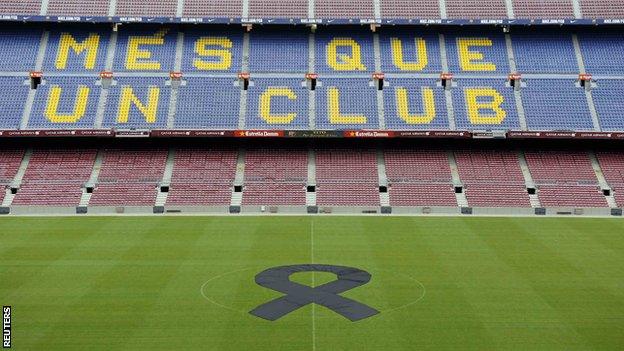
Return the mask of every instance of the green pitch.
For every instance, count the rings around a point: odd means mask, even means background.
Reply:
[[[0,303],[12,306],[13,350],[476,350],[624,350],[624,221],[620,219],[339,217],[170,217],[0,218]],[[276,266],[313,262],[356,267],[372,273],[371,282],[342,294],[382,311],[378,315],[354,323],[321,306],[306,306],[272,323],[246,313],[281,294],[254,284],[255,273]],[[291,279],[310,285],[334,280],[326,273],[297,273]]]

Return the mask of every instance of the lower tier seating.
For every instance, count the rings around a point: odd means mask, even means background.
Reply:
[[[395,206],[456,206],[456,199],[454,193],[453,187],[450,183],[446,184],[426,184],[404,183],[396,183],[390,185],[389,194],[390,192],[390,205]]]
[[[156,184],[144,183],[107,183],[103,184],[98,184],[94,190],[90,203],[90,205],[97,206],[149,206],[154,205],[157,193],[156,190]]]
[[[314,204],[322,207],[341,206],[412,206],[416,207],[445,206],[493,207],[602,208],[624,206],[624,151],[556,150],[527,149],[521,150],[498,148],[446,150],[431,147],[375,148],[342,147],[290,148],[268,147],[251,144],[244,147],[165,147],[153,148],[133,146],[101,149],[84,147],[66,148],[40,147],[30,150],[17,148],[0,151],[0,198],[8,206],[155,206],[157,202],[166,206],[302,206]],[[529,175],[535,186],[537,196],[529,197]],[[527,169],[521,169],[522,159],[526,160]],[[9,188],[17,189],[14,197]],[[160,192],[168,186],[168,194]],[[605,189],[612,189],[613,199],[609,193]]]
[[[599,188],[595,186],[567,186],[563,187],[559,186],[539,186],[538,194],[543,207],[575,207],[582,203],[582,207],[607,207],[606,199]]]

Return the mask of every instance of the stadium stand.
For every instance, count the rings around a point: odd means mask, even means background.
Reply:
[[[105,70],[105,61],[110,35],[110,29],[101,27],[92,27],[84,28],[71,26],[67,28],[67,31],[59,30],[50,31],[50,33],[44,58],[43,67],[43,72],[99,72]],[[26,68],[33,69],[35,65]],[[84,51],[78,53],[81,49]]]
[[[417,137],[492,138],[557,135],[573,138],[591,135],[614,139],[624,131],[624,57],[624,38],[619,27],[609,26],[624,18],[624,5],[612,0],[395,0],[294,0],[224,0],[161,0],[156,4],[141,0],[32,0],[0,2],[0,106],[0,142],[15,136],[87,135],[92,132],[108,136],[181,136],[248,137],[262,136],[355,138],[370,137]],[[544,151],[537,146],[525,152],[476,146],[460,148],[453,145],[425,148],[367,143],[361,149],[338,142],[326,145],[298,144],[250,148],[226,141],[217,147],[192,146],[125,147],[91,144],[74,148],[37,147],[18,169],[25,150],[12,146],[0,153],[0,200],[12,206],[215,206],[298,206],[321,207],[344,206],[375,207],[480,207],[613,208],[624,205],[624,162],[619,152],[598,151],[596,156],[607,181],[602,179],[592,154],[564,148]],[[557,27],[596,17],[595,26]],[[534,182],[538,195],[527,194]],[[411,24],[442,24],[437,26],[406,26]],[[514,73],[521,74],[522,82],[514,81]],[[316,195],[307,192],[315,184]],[[507,19],[522,22],[513,26]],[[612,189],[614,197],[602,192]]]
[[[355,78],[350,80],[340,79],[322,79],[322,86],[317,89],[317,102],[316,106],[317,116],[316,120],[318,129],[348,129],[352,128],[361,129],[379,129],[379,113],[376,101],[376,88],[369,83],[370,79]]]
[[[454,151],[461,180],[466,189],[466,196],[470,206],[491,207],[531,207],[523,176],[519,165],[517,153],[512,151],[498,150],[471,149]]]
[[[489,32],[485,33],[481,31],[469,30],[449,30],[445,35],[445,39],[449,71],[455,73],[462,73],[466,72],[484,74],[490,75],[494,73],[506,74],[510,73],[509,64],[505,40],[502,34]],[[476,57],[469,52],[477,51]]]
[[[602,131],[618,131],[622,130],[622,111],[624,111],[624,99],[622,98],[624,95],[624,81],[620,80],[601,80],[598,85],[598,87],[592,90],[592,94]]]
[[[624,58],[620,55],[614,55],[614,53],[624,51],[624,42],[620,33],[608,30],[602,30],[600,31],[584,31],[578,34],[579,43],[584,61],[586,72],[598,75],[620,75],[624,74]]]
[[[41,0],[21,0],[17,1],[13,0],[2,0],[0,3],[0,13],[7,14],[19,14],[34,15],[40,13],[41,5]]]
[[[18,149],[3,149],[0,155],[0,205],[4,199],[7,189],[11,184],[18,170],[24,155],[24,150]]]
[[[82,187],[91,174],[97,151],[93,149],[80,149],[76,150],[66,149],[34,149],[21,185],[13,201],[12,205],[23,206],[27,205],[44,206],[78,206],[82,192]]]
[[[378,17],[392,19],[438,19],[447,17],[453,19],[505,19],[512,14],[521,19],[569,19],[576,18],[572,0],[494,0],[486,2],[471,0],[446,0],[441,10],[438,1],[428,0],[405,0],[393,1],[383,0],[379,2],[379,15],[375,11],[376,6],[372,0],[360,1],[317,0],[313,2],[312,14],[308,12],[310,3],[305,0],[288,1],[280,0],[266,1],[250,0],[245,11],[242,0],[217,1],[213,0],[185,0],[178,14],[178,0],[161,0],[157,6],[144,0],[114,0],[112,8],[110,0],[99,1],[87,0],[80,2],[76,0],[25,0],[21,1],[4,0],[0,2],[0,14],[9,15],[26,15],[105,16],[109,15],[123,16],[172,17],[176,16],[193,17],[223,17],[240,18],[246,16],[250,18],[288,18],[303,19],[312,18],[335,19],[354,19],[369,20]],[[623,18],[624,8],[619,2],[610,0],[578,0],[580,18]]]
[[[383,152],[389,185],[390,205],[395,206],[457,206],[451,179],[451,173],[447,152],[439,150],[388,149]]]
[[[471,19],[503,18],[507,17],[505,2],[505,0],[491,0],[486,2],[478,0],[446,0],[446,9],[448,18]]]
[[[319,29],[314,37],[314,71],[319,74],[313,104],[309,86],[303,77],[310,67],[309,34],[303,29],[294,29],[287,32],[269,28],[252,31],[249,37],[249,57],[243,61],[243,32],[221,27],[209,32],[192,27],[124,25],[119,31],[116,48],[108,48],[112,32],[99,24],[91,27],[72,25],[48,31],[42,56],[38,54],[43,31],[38,25],[6,26],[0,33],[0,82],[9,88],[0,92],[0,103],[7,115],[0,122],[1,129],[83,129],[87,128],[152,129],[313,129],[342,130],[346,129],[437,130],[523,130],[525,121],[528,130],[622,131],[624,124],[613,107],[622,93],[622,59],[609,53],[624,45],[624,41],[615,31],[607,30],[604,37],[596,30],[580,30],[578,36],[585,71],[596,77],[588,98],[572,77],[581,73],[571,34],[554,29],[547,33],[526,29],[515,30],[510,36],[516,69],[524,75],[522,89],[514,92],[506,80],[511,70],[504,35],[490,30],[444,29],[431,32],[385,29],[379,35],[379,62],[376,62],[373,36],[369,31],[349,29]],[[448,70],[455,75],[448,100],[436,76],[444,70],[438,34],[444,34]],[[30,103],[28,73],[40,67],[43,72],[42,82]],[[96,75],[111,64],[106,57],[112,57],[113,78],[109,87]],[[379,93],[370,75],[379,69],[386,74],[383,92]],[[250,71],[250,83],[246,93],[236,74],[244,70]],[[169,72],[179,69],[183,77],[173,90]],[[591,102],[598,115],[593,119]],[[11,52],[21,53],[17,60]]]
[[[595,153],[598,160],[605,178],[610,186],[616,201],[619,206],[624,206],[624,157],[621,153],[612,151],[600,151]]]
[[[584,90],[575,86],[574,81],[565,79],[557,80],[534,79],[526,81],[527,87],[522,89],[522,95],[527,123],[529,130],[574,130],[581,131],[594,129]]]
[[[465,79],[457,80],[458,88],[453,90],[453,100],[455,108],[455,117],[457,129],[461,130],[486,129],[520,130],[519,119],[514,102],[513,90],[505,86],[505,80]]]
[[[273,18],[277,17],[286,18],[308,18],[308,0],[277,0],[269,2],[261,0],[249,0],[249,18]]]
[[[78,16],[82,15],[99,16],[107,16],[109,7],[110,0],[49,0],[48,2],[47,15],[74,15]]]
[[[580,0],[581,10],[583,17],[588,18],[624,18],[624,3],[618,1],[608,0]]]
[[[0,77],[0,84],[2,84],[3,90],[0,94],[0,108],[2,112],[2,118],[0,118],[0,129],[4,129],[8,130],[15,129],[19,129],[29,89],[27,80],[23,77]]]
[[[230,78],[192,78],[185,78],[186,86],[181,87],[178,91],[177,110],[175,121],[175,128],[186,129],[209,129],[213,128],[226,129],[236,129],[238,125],[240,105],[240,96],[241,88],[234,85],[234,79]]]
[[[130,146],[125,148],[76,148],[38,147],[33,150],[22,179],[15,181],[24,153],[23,149],[8,149],[0,154],[0,185],[3,190],[0,198],[5,198],[10,185],[18,188],[10,206],[48,206],[65,207],[86,206],[81,198],[89,187],[93,187],[93,194],[87,202],[89,207],[114,206],[154,206],[159,187],[166,186],[168,190],[165,206],[175,208],[193,206],[229,206],[233,197],[239,150],[230,146],[206,147],[178,147],[170,149]],[[456,148],[452,153],[457,166],[457,179],[452,177],[450,151],[429,147],[338,148],[330,146],[314,148],[316,204],[322,207],[379,207],[383,201],[381,184],[387,184],[389,205],[397,207],[457,207],[460,201],[454,192],[461,187],[469,207],[488,208],[529,208],[536,205],[530,202],[519,160],[520,156],[515,150],[486,147]],[[600,183],[588,152],[559,149],[530,149],[523,152],[542,207],[548,208],[605,208],[622,205],[624,190],[624,159],[620,151],[598,150],[595,156],[607,183]],[[308,148],[281,146],[248,147],[244,154],[244,177],[240,179],[243,206],[306,206],[306,187],[308,180]],[[173,154],[170,180],[164,178],[168,154]],[[99,167],[99,174],[92,180],[94,167]],[[95,166],[98,152],[102,161],[101,166]],[[615,203],[608,203],[608,195],[614,195]],[[614,194],[604,194],[603,189],[611,190]]]
[[[394,29],[390,31],[383,31],[379,33],[381,58],[381,68],[383,72],[388,73],[420,72],[424,73],[438,73],[442,72],[442,67],[440,55],[440,42],[437,34],[421,30],[410,30]]]
[[[129,129],[133,128],[140,129],[166,128],[170,93],[171,89],[165,85],[165,78],[137,78],[123,77],[117,79],[117,85],[110,88],[108,97],[107,106],[103,122],[103,127]]]
[[[248,94],[248,100],[246,128],[257,129],[263,129],[279,127],[291,129],[309,129],[308,89],[302,85],[302,79],[272,79],[260,78],[254,80],[254,86],[249,89]]]
[[[393,19],[397,18],[418,19],[434,19],[440,17],[439,2],[438,0],[380,0],[381,16],[384,18],[389,18]]]
[[[210,205],[229,205],[232,192],[232,186],[235,175],[238,150],[223,148],[216,149],[186,148],[175,149],[175,161],[171,183],[167,200],[167,205],[205,206]]]
[[[97,183],[90,201],[90,205],[101,206],[125,206],[154,205],[157,193],[156,188],[162,177],[167,156],[167,151],[162,149],[138,149],[108,149],[104,150],[103,162]]]
[[[369,0],[362,1],[356,0],[345,0],[341,1],[331,0],[315,0],[315,13],[317,18],[354,18],[371,19],[375,18],[373,5],[373,1]]]
[[[303,149],[258,149],[254,150],[247,150],[245,156],[245,179],[243,195],[243,205],[305,205],[305,189],[307,177],[308,157],[308,151]]]
[[[379,206],[380,201],[379,194],[379,186],[377,170],[377,159],[375,150],[363,150],[317,149],[315,152],[316,158],[317,204],[321,206]],[[347,164],[349,171],[345,172]]]
[[[538,187],[539,198],[543,206],[548,207],[567,206],[590,207],[608,207],[605,198],[601,191],[587,153],[574,151],[535,151],[531,150],[524,153],[533,178]]]
[[[568,35],[546,34],[537,34],[533,32],[524,32],[526,33],[512,34],[512,42],[518,71],[524,73],[570,73],[577,74],[579,71],[572,41],[572,37]],[[549,45],[535,45],[536,42],[545,43]]]
[[[45,84],[39,87],[35,92],[35,98],[29,121],[28,128],[34,129],[41,128],[45,129],[64,128],[93,128],[95,122],[95,118],[100,89],[95,83],[95,78],[75,77],[51,77],[46,79]]]
[[[239,17],[242,13],[242,0],[184,0],[183,16],[190,17],[203,17],[207,16],[224,17]]]
[[[142,0],[117,0],[116,15],[123,16],[154,16],[167,17],[176,15],[177,4],[178,0],[159,0],[156,7],[153,2]]]
[[[27,27],[23,27],[3,26],[0,32],[0,70],[8,72],[14,72],[19,71],[23,72],[31,70],[35,67],[35,61],[42,35],[42,30],[37,28]]]
[[[445,100],[443,91],[436,87],[436,81],[432,79],[428,80],[422,79],[417,80],[399,78],[390,80],[389,79],[390,87],[384,90],[384,100],[385,122],[386,128],[395,130],[406,129],[417,129],[440,130],[449,129],[449,125]]]
[[[261,30],[253,31],[250,35],[250,62],[249,70],[254,73],[279,72],[297,73],[301,74],[308,71],[308,33],[304,31],[294,28],[287,31],[269,30]]]
[[[545,18],[550,19],[571,18],[575,18],[572,1],[568,0],[513,0],[515,16],[518,18]],[[594,0],[585,0],[588,1],[596,1]]]

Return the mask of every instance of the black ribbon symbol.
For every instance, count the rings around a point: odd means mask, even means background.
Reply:
[[[380,312],[359,302],[340,296],[339,294],[370,282],[371,276],[368,272],[356,268],[341,266],[314,264],[297,265],[274,267],[261,272],[255,276],[255,280],[258,285],[286,294],[286,295],[259,306],[248,313],[255,316],[273,321],[278,319],[310,303],[316,303],[334,311],[352,321],[356,321],[370,317]],[[336,274],[338,279],[334,281],[315,287],[306,286],[289,280],[290,275],[299,272],[327,272]]]

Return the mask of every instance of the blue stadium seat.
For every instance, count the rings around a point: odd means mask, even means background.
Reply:
[[[571,35],[569,33],[553,34],[545,34],[533,32],[519,33],[514,32],[511,36],[517,68],[520,73],[579,73],[579,70],[576,58]]]
[[[70,27],[65,30],[60,30],[52,31],[51,30],[44,60],[43,69],[44,72],[54,71],[75,72],[84,72],[88,71],[97,72],[103,71],[105,67],[106,54],[110,35],[110,28],[95,27],[87,30]],[[96,54],[91,54],[89,50],[93,50]],[[67,53],[66,60],[63,56]],[[63,46],[61,41],[64,41]]]
[[[411,72],[438,73],[442,72],[442,68],[440,56],[440,51],[439,38],[437,33],[409,30],[394,30],[390,31],[384,31],[379,34],[381,55],[382,72]],[[426,53],[426,57],[420,54],[417,48],[417,38],[425,42]],[[393,50],[393,44],[397,47],[396,51],[402,54],[402,61]],[[400,43],[401,51],[397,46]]]
[[[373,39],[372,35],[368,32],[363,30],[331,30],[319,28],[315,36],[316,46],[316,71],[320,73],[347,74],[351,74],[360,72],[374,72],[375,68],[374,58]],[[335,67],[330,66],[328,59],[334,57],[327,54],[331,43],[336,44],[336,62],[332,63]],[[353,48],[359,48],[360,52],[359,59],[355,55]]]
[[[2,86],[2,91],[0,94],[0,111],[2,111],[2,115],[0,118],[0,129],[17,129],[19,128],[22,117],[27,96],[30,89],[26,83],[28,78],[24,77],[0,77],[0,86]]]
[[[234,86],[235,78],[198,78],[190,77],[186,79],[186,86],[180,87],[178,91],[178,100],[174,126],[181,129],[234,129],[238,128],[240,101],[240,95],[241,87]]]
[[[602,130],[607,131],[624,131],[624,80],[608,80],[604,79],[597,82],[597,88],[592,90],[592,95]]]
[[[126,129],[130,128],[149,129],[164,128],[167,124],[167,119],[170,96],[170,88],[165,85],[166,79],[148,77],[132,78],[122,77],[116,79],[117,85],[110,88],[103,123],[103,127],[108,128],[117,128]],[[134,102],[122,104],[123,90],[131,88],[134,95],[147,110],[143,114]],[[124,108],[129,106],[128,113],[123,114]],[[156,100],[152,99],[152,104],[150,104],[150,95],[153,99],[156,95]]]
[[[436,86],[436,80],[432,79],[388,79],[389,86],[384,89],[384,98],[385,124],[387,129],[414,129],[437,130],[444,130],[449,129],[448,119],[445,98],[443,89]],[[433,95],[434,107],[434,114],[432,119],[427,113],[425,106],[423,89],[429,89]],[[404,98],[399,91],[405,91],[407,98],[407,110],[401,112],[397,100]]]
[[[253,30],[250,36],[250,47],[249,62],[250,72],[292,72],[304,74],[308,71],[308,46],[309,30],[303,30],[295,28],[289,28],[287,31],[283,30]]]
[[[182,62],[182,72],[201,72],[205,73],[216,72],[240,72],[242,63],[242,33],[238,31],[212,30],[206,31],[193,29],[184,31],[184,50]],[[201,39],[205,41],[198,41]]]
[[[296,129],[309,129],[309,113],[308,109],[309,99],[308,88],[302,85],[303,79],[253,79],[254,85],[248,89],[246,128],[261,129],[273,128]],[[269,103],[269,96],[273,96]]]
[[[621,32],[615,33],[608,31],[603,33],[602,31],[598,33],[592,32],[583,32],[578,35],[579,41],[585,64],[586,72],[593,74],[614,75],[620,75],[624,74],[624,57],[622,54],[624,51],[624,36]]]
[[[95,85],[96,77],[87,78],[81,77],[50,77],[46,79],[46,84],[39,86],[36,92],[34,104],[29,119],[28,128],[32,129],[79,128],[93,128],[95,120],[96,111],[100,93],[100,87]]]
[[[460,130],[520,130],[519,119],[517,112],[513,90],[511,87],[505,87],[505,79],[458,79],[457,82],[458,87],[452,90],[453,99],[453,103],[455,114],[456,128]],[[483,94],[474,100],[477,104],[484,103],[483,107],[472,114],[469,113],[468,96],[467,89],[484,89]],[[487,106],[496,100],[495,96],[504,98],[501,104],[497,105],[504,113]]]
[[[114,61],[113,70],[117,72],[124,71],[163,71],[168,72],[173,70],[174,66],[177,36],[177,32],[174,28],[165,26],[123,26],[119,33]],[[129,46],[131,37],[134,37],[134,46]]]
[[[458,30],[444,33],[447,52],[449,71],[453,73],[479,73],[485,74],[500,73],[505,74],[509,73],[509,64],[506,49],[505,40],[502,34],[497,33],[469,30]],[[460,42],[467,51],[461,55]]]
[[[584,91],[582,88],[575,87],[573,80],[559,80],[531,79],[526,82],[527,86],[522,91],[522,96],[526,119],[529,130],[593,130],[593,126],[589,109]]]
[[[369,86],[370,79],[363,78],[345,79],[328,79],[320,79],[322,85],[316,89],[316,125],[317,129],[336,129],[340,130],[349,129],[379,129],[379,121],[375,87]],[[338,106],[334,105],[333,111],[328,111],[330,94],[333,90],[335,96],[336,89],[338,89],[339,110],[334,109]],[[339,116],[345,116],[345,119],[340,119]],[[358,122],[347,122],[356,119]],[[330,117],[336,118],[330,121]]]
[[[4,27],[0,32],[0,71],[31,71],[35,69],[35,61],[41,40],[42,30],[28,27]]]

